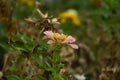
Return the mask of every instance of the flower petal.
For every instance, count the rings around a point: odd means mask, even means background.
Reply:
[[[76,41],[76,39],[74,37],[70,36],[69,36],[65,39],[66,40],[62,42],[65,43],[72,43]]]
[[[46,43],[51,44],[55,43],[54,42],[53,40],[50,40]]]
[[[78,45],[74,44],[67,44],[69,45],[74,49],[78,49]]]
[[[53,39],[53,34],[55,34],[51,31],[45,31],[44,34],[49,38]]]

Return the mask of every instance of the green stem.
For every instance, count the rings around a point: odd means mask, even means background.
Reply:
[[[59,54],[60,50],[62,47],[62,45],[58,43],[57,43],[53,45],[53,49],[52,62],[52,66],[54,69],[54,73],[59,73],[59,71],[61,67],[60,65],[61,65],[62,60]]]

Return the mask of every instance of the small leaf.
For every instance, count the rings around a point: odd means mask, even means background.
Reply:
[[[14,35],[12,39],[12,43],[15,47],[17,50],[26,51],[27,52],[31,52],[31,51],[33,48],[33,43],[31,39],[26,36],[22,35]]]
[[[39,80],[47,80],[42,76],[41,77],[40,75]]]
[[[18,76],[14,75],[7,75],[7,80],[20,80],[20,78]]]
[[[14,35],[12,39],[13,42],[18,42],[16,41],[24,43],[25,44],[33,45],[33,43],[31,39],[24,35]]]
[[[8,51],[12,51],[13,50],[11,46],[7,43],[3,42],[1,42],[0,45],[1,47]]]

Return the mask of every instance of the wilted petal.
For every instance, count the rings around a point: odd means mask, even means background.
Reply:
[[[75,74],[74,77],[78,80],[86,80],[86,77],[83,75]]]
[[[46,43],[51,44],[55,43],[54,42],[53,40],[50,40]]]
[[[48,13],[45,13],[44,17],[45,16],[46,19],[48,17]]]
[[[49,38],[53,39],[53,34],[55,34],[51,31],[45,31],[44,34]]]
[[[53,22],[57,22],[59,20],[57,18],[53,18],[52,20]]]
[[[72,43],[76,41],[76,39],[74,37],[70,36],[69,36],[65,39],[66,40],[62,42],[65,43]]]
[[[57,18],[53,18],[52,21],[53,24],[60,24],[60,21],[59,23]]]
[[[78,45],[74,44],[67,44],[70,45],[72,48],[77,49],[78,49]]]
[[[45,18],[45,15],[38,9],[36,9],[37,12],[41,18]]]

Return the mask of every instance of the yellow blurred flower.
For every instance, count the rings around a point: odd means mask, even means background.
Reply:
[[[70,10],[63,12],[59,14],[59,18],[61,19],[61,23],[64,23],[68,21],[66,20],[69,20],[74,24],[78,26],[80,25],[80,20],[77,13],[74,9],[70,9]]]
[[[25,4],[27,4],[29,6],[34,6],[35,2],[35,0],[16,0],[17,3],[20,3],[18,2]]]
[[[35,0],[21,0],[21,2],[27,4],[29,6],[33,6],[35,4]]]

